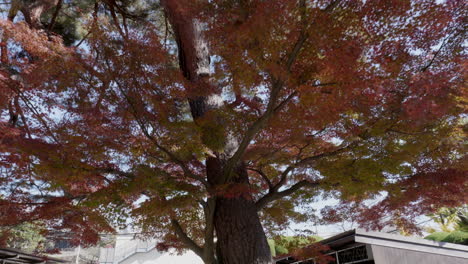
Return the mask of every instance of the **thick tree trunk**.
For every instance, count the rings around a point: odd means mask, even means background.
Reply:
[[[255,205],[252,200],[244,197],[230,198],[220,198],[217,199],[217,204],[215,214],[215,224],[217,239],[217,254],[218,262],[224,264],[267,264],[272,263],[271,253],[263,229],[259,220]]]
[[[217,241],[217,246],[216,251],[219,264],[265,264],[272,263],[271,255],[265,234],[259,219],[256,207],[249,190],[249,184],[248,175],[245,167],[241,165],[237,168],[236,175],[229,183],[226,191],[222,191],[220,195],[216,197],[216,206],[214,219]],[[222,162],[218,159],[208,159],[207,166],[208,181],[212,182],[219,178],[219,174],[222,170]]]
[[[211,187],[211,195],[215,196],[215,204],[212,220],[214,224],[216,235],[216,260],[218,264],[271,264],[272,260],[266,237],[259,219],[256,207],[249,190],[249,181],[247,171],[243,164],[238,164],[233,177],[226,182],[225,167],[226,161],[236,150],[238,146],[236,139],[225,131],[224,135],[216,135],[225,137],[219,142],[224,142],[224,150],[207,156],[206,165],[207,179]],[[207,113],[212,112],[216,116],[216,109],[223,107],[223,101],[219,92],[211,87],[208,80],[210,64],[208,46],[202,35],[202,26],[195,18],[186,4],[191,1],[177,0],[163,0],[162,3],[165,8],[173,29],[179,50],[179,65],[184,76],[199,89],[205,88],[212,93],[191,94],[188,99],[192,115],[195,121],[205,117]],[[217,126],[224,126],[222,119],[215,116],[210,119]],[[206,248],[210,241],[205,241],[204,253],[212,253],[214,249]],[[203,254],[204,261],[211,264],[213,258],[209,258]],[[212,133],[208,129],[205,133]]]

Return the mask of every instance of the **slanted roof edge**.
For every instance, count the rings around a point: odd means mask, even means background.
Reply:
[[[453,249],[468,252],[468,246],[456,244],[445,242],[438,242],[422,238],[410,237],[394,234],[378,232],[371,231],[367,231],[363,229],[355,229],[355,237],[366,237],[399,242],[407,244],[416,244],[447,249]]]

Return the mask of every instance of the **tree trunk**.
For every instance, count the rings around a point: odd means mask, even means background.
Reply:
[[[259,219],[256,207],[249,190],[249,183],[247,171],[243,165],[237,168],[235,177],[229,182],[227,191],[223,191],[216,197],[216,206],[214,219],[217,241],[217,259],[219,264],[267,264],[272,263],[271,253],[267,241],[264,231]],[[219,173],[222,167],[219,160],[212,159],[207,162],[207,173],[209,181],[219,178]]]
[[[207,180],[215,192],[210,194],[216,197],[213,218],[217,241],[216,246],[216,260],[218,264],[269,264],[273,262],[266,237],[259,219],[256,207],[249,190],[249,181],[247,171],[243,164],[238,164],[234,177],[230,177],[227,183],[224,168],[227,159],[236,151],[238,145],[236,139],[230,135],[228,130],[222,135],[216,135],[224,137],[218,142],[223,142],[224,146],[223,150],[207,156],[206,165]],[[163,0],[161,2],[165,9],[174,32],[178,47],[180,69],[187,80],[191,82],[198,89],[205,87],[207,91],[214,91],[210,93],[190,94],[188,99],[193,118],[196,122],[210,112],[216,115],[216,109],[223,107],[223,101],[218,91],[210,86],[208,77],[210,73],[210,58],[207,44],[202,35],[202,25],[195,18],[190,9],[186,6],[187,2],[182,0]],[[224,127],[223,118],[214,116],[211,120],[217,126]],[[205,247],[210,241],[205,241],[204,253],[212,253],[212,249]],[[201,255],[205,262],[211,264],[213,258]],[[208,128],[205,133],[211,133]]]
[[[267,264],[272,263],[271,254],[264,231],[259,220],[255,205],[251,199],[240,197],[235,198],[218,198],[215,214],[215,224],[217,239],[217,256],[219,264]]]

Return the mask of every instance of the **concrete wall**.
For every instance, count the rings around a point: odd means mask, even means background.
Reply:
[[[375,245],[372,245],[372,253],[376,264],[468,264],[468,258],[461,258],[423,252],[419,252],[410,250],[388,247]]]
[[[186,251],[183,255],[179,255],[173,254],[176,252],[167,252],[163,253],[159,252],[155,249],[145,253],[137,253],[124,260],[119,264],[203,264],[203,261],[196,254],[191,251]]]
[[[99,262],[102,263],[113,263],[114,259],[115,252],[115,248],[100,248],[99,258]]]

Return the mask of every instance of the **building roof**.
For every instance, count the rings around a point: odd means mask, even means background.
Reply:
[[[359,258],[359,263],[375,263],[373,262],[366,262],[374,259],[371,255],[374,250],[383,249],[389,254],[400,254],[400,256],[395,256],[395,261],[400,257],[410,258],[419,257],[433,258],[444,261],[440,263],[468,263],[468,246],[461,245],[443,242],[439,242],[418,238],[378,232],[369,232],[362,229],[350,230],[320,241],[318,243],[326,245],[331,249],[324,254],[333,255],[337,258],[341,253],[344,257],[355,257]],[[313,263],[311,262],[303,262],[298,260],[293,256],[284,256],[276,259],[276,263],[280,264]],[[401,255],[401,252],[405,251],[410,255]],[[387,263],[398,263],[400,262],[384,262]],[[409,261],[404,263],[417,263]],[[380,254],[379,257],[387,257]],[[358,263],[354,261],[346,263]],[[438,263],[440,262],[430,262],[433,263]]]
[[[65,263],[66,261],[60,259],[43,256],[40,256],[23,252],[15,249],[7,248],[0,248],[0,263],[5,264],[14,264],[23,263],[21,264],[28,263],[34,264],[45,263]]]
[[[468,246],[444,242],[439,242],[418,238],[386,233],[366,231],[362,229],[356,229],[354,230],[348,231],[320,241],[321,244],[328,245],[332,249],[336,249],[341,247],[344,245],[352,243],[358,243],[369,244],[415,251],[450,256],[455,257],[468,258]]]

